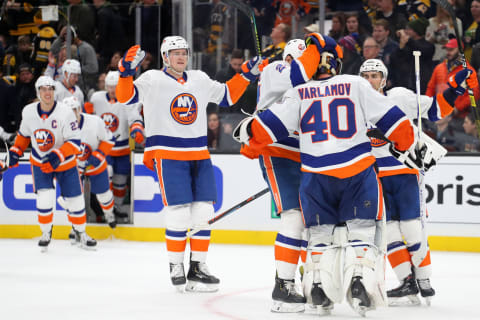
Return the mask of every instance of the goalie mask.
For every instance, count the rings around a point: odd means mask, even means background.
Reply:
[[[321,53],[320,58],[320,62],[318,68],[318,74],[327,74],[336,75],[340,74],[342,67],[343,52],[341,47],[337,43],[335,48],[330,49]],[[322,37],[329,40],[328,42],[336,43],[334,39],[323,35]]]

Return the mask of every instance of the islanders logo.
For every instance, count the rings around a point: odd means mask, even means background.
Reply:
[[[81,153],[78,157],[79,160],[81,161],[85,161],[89,158],[92,153],[92,149],[90,145],[82,142],[80,147],[81,149]]]
[[[45,152],[46,152],[54,147],[55,141],[55,140],[54,136],[52,132],[46,129],[39,129],[35,131],[34,132],[34,136],[37,144],[40,151]]]
[[[183,93],[176,96],[173,100],[170,106],[170,112],[174,120],[181,124],[186,125],[192,124],[196,120],[198,113],[198,105],[196,100],[194,96],[187,93]]]
[[[115,114],[111,113],[103,113],[101,116],[102,120],[104,121],[105,125],[111,132],[115,132],[118,129],[119,125],[119,120],[117,116]]]
[[[367,134],[368,135],[370,139],[371,145],[373,148],[377,148],[385,145],[388,143],[387,141],[378,137],[376,137],[372,134],[369,135]],[[372,132],[377,129],[370,129],[367,131]]]

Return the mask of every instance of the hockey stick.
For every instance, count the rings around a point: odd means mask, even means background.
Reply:
[[[240,0],[221,0],[222,2],[239,10],[245,14],[250,20],[251,27],[255,43],[255,48],[257,56],[261,56],[261,48],[258,34],[256,24],[255,15],[251,7],[242,1]]]
[[[261,191],[255,194],[243,201],[229,209],[209,220],[208,220],[206,224],[194,226],[187,234],[188,238],[189,237],[204,229],[210,225],[223,218],[242,207],[256,199],[269,192],[269,188],[266,188]]]
[[[451,17],[454,28],[456,38],[461,59],[463,68],[467,70],[467,63],[464,52],[458,26],[456,19],[457,18],[454,10],[450,3],[446,0],[434,0],[437,4],[447,11]],[[478,133],[480,137],[480,112],[477,107],[475,99],[472,88],[468,87],[467,83],[467,89],[470,100],[470,103],[473,108],[473,112]]]

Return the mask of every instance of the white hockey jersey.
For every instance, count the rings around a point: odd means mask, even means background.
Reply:
[[[102,119],[99,116],[82,113],[78,126],[80,131],[81,139],[81,153],[78,157],[78,168],[81,174],[84,171],[86,162],[92,153],[94,151],[98,149],[101,142],[105,142],[114,145],[113,138],[111,131],[106,128]],[[99,166],[96,171],[102,171],[107,165],[105,159]]]
[[[109,156],[122,156],[130,154],[129,141],[130,126],[137,122],[143,126],[143,119],[139,112],[138,104],[132,107],[126,107],[124,104],[120,103],[115,99],[109,99],[107,91],[97,91],[92,96],[90,100],[94,107],[94,113],[103,120],[106,127],[112,133],[115,143],[115,145],[111,151]]]
[[[374,163],[375,159],[372,155],[370,141],[367,136],[367,121],[375,124],[385,135],[398,144],[399,149],[404,150],[411,146],[414,140],[412,128],[410,122],[405,115],[399,108],[392,104],[391,100],[372,89],[368,81],[358,76],[346,75],[340,75],[317,81],[312,81],[289,90],[284,96],[281,102],[275,104],[267,110],[257,115],[251,126],[253,135],[250,144],[256,147],[280,140],[285,137],[292,131],[298,131],[300,135],[300,144],[302,171],[313,172],[343,178],[354,176]]]
[[[56,81],[55,92],[55,100],[58,101],[62,101],[66,98],[71,96],[75,96],[80,102],[83,107],[84,101],[84,95],[80,88],[76,85],[73,87],[69,89],[66,88],[62,81]]]
[[[60,102],[56,102],[49,116],[45,119],[40,116],[40,103],[37,102],[26,105],[22,112],[22,120],[20,125],[19,134],[24,137],[30,138],[32,148],[30,160],[33,165],[40,166],[42,162],[41,159],[48,154],[54,149],[58,149],[64,145],[64,143],[69,143],[76,151],[77,155],[80,151],[80,129],[78,131],[77,120],[72,110]],[[65,159],[55,171],[63,171],[76,166],[76,154],[66,157]]]
[[[204,72],[197,70],[191,70],[184,72],[184,76],[179,81],[162,70],[149,70],[134,81],[135,92],[128,104],[140,101],[143,105],[145,124],[146,144],[144,156],[144,161],[150,161],[156,157],[165,159],[184,160],[197,160],[206,159],[210,157],[207,147],[207,117],[206,113],[207,103],[212,102],[224,106],[232,105],[231,90],[228,85],[212,80]],[[232,94],[242,95],[244,89],[240,92],[233,92]]]
[[[389,143],[377,138],[372,138],[371,141],[373,154],[377,162],[380,177],[401,174],[417,174],[418,170],[409,168],[392,156],[389,150]],[[408,119],[412,121],[418,119],[417,96],[413,91],[402,87],[398,87],[390,89],[386,93],[387,97],[405,113]],[[420,102],[422,113],[422,117],[433,121],[437,121],[450,113],[454,108],[436,98],[438,97],[429,97],[425,95],[420,95]],[[418,128],[414,127],[416,138]]]

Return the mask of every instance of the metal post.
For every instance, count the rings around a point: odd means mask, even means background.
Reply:
[[[71,59],[72,56],[71,51],[72,38],[71,29],[70,19],[71,13],[71,9],[72,5],[68,5],[67,10],[67,28],[66,39],[67,55],[67,59]]]
[[[190,48],[192,52],[193,50],[193,36],[192,32],[193,26],[192,1],[183,1],[184,9],[183,11],[184,13],[183,25],[184,29],[182,33],[186,39]],[[192,65],[192,59],[188,59],[188,68],[191,69]]]
[[[320,34],[324,34],[325,16],[325,0],[319,0],[319,17],[318,22],[319,30]]]
[[[162,4],[159,4],[158,7],[158,20],[157,39],[157,68],[161,68],[162,55],[161,54],[161,40],[162,42],[161,33],[161,20]]]

